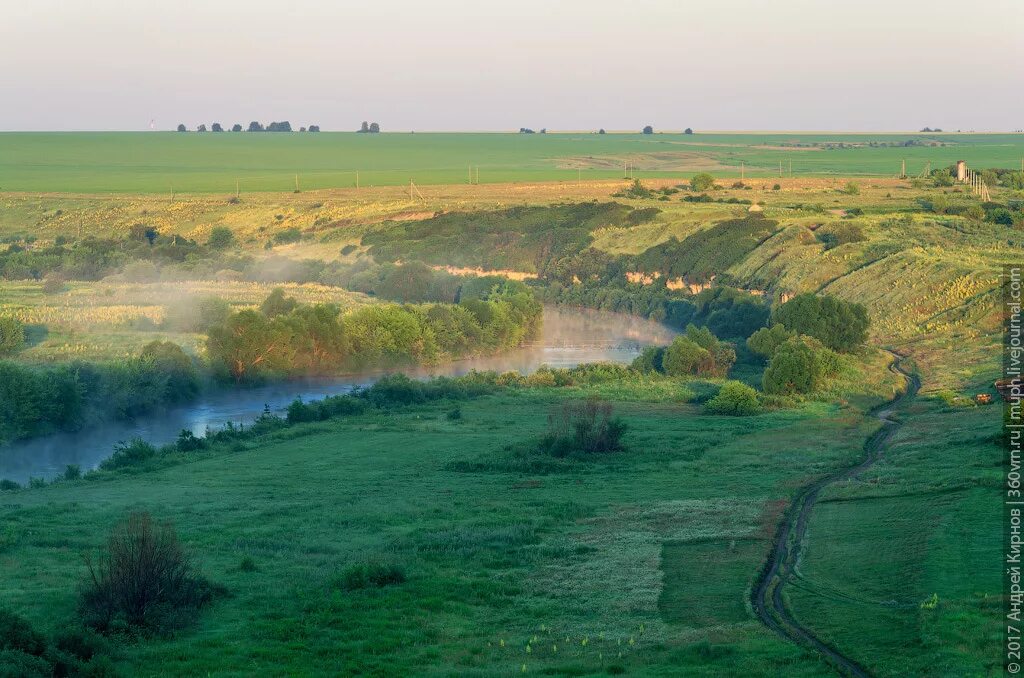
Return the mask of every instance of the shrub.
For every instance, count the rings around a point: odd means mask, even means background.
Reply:
[[[848,182],[844,188],[844,192],[849,195],[860,195],[860,188],[858,184],[854,182]]]
[[[34,630],[29,622],[21,617],[6,610],[0,608],[0,650],[12,650],[22,652],[29,655],[42,655],[46,648],[46,640],[42,635]]]
[[[15,650],[0,650],[0,678],[48,678],[54,674],[51,666],[44,658]]]
[[[756,414],[760,411],[760,406],[757,393],[753,388],[741,382],[735,381],[728,381],[723,385],[718,394],[705,404],[705,410],[710,413],[737,416],[744,416]]]
[[[66,465],[66,467],[62,475],[62,479],[69,481],[77,480],[81,478],[81,470],[79,465],[73,464]]]
[[[631,368],[642,373],[651,373],[664,372],[663,360],[667,348],[661,347],[649,346],[644,348],[642,352],[631,364]]]
[[[584,401],[569,401],[550,411],[548,419],[548,432],[542,439],[540,447],[543,451],[560,457],[576,452],[589,454],[614,452],[622,449],[621,440],[627,428],[625,422],[615,417],[612,404],[592,398]]]
[[[164,632],[181,627],[192,621],[200,609],[222,591],[197,573],[170,523],[156,523],[148,513],[133,513],[115,527],[109,538],[106,552],[96,559],[87,558],[88,575],[81,592],[79,611],[85,624],[101,632],[117,630]]]
[[[59,294],[64,292],[66,288],[66,282],[62,275],[52,274],[45,278],[42,289],[45,294]]]
[[[112,456],[100,462],[100,468],[104,470],[113,470],[131,467],[142,464],[156,457],[157,449],[152,445],[140,438],[135,438],[130,441],[116,443]]]
[[[698,173],[691,178],[690,183],[691,190],[698,193],[709,190],[715,186],[715,178],[710,173]]]
[[[15,353],[23,347],[25,340],[24,326],[18,319],[8,316],[0,316],[0,356],[7,356]]]
[[[208,246],[215,249],[225,249],[231,246],[235,241],[234,233],[230,228],[222,226],[218,226],[211,229],[208,241]]]
[[[0,491],[14,491],[20,489],[21,486],[16,482],[8,479],[0,479]]]
[[[709,352],[684,335],[676,338],[665,351],[662,361],[665,373],[671,376],[680,376],[696,374],[701,364],[705,364],[710,356]]]
[[[369,588],[382,588],[387,586],[400,584],[406,581],[405,571],[399,566],[391,564],[375,563],[359,563],[346,568],[336,577],[334,585],[345,591],[352,591]]]
[[[273,237],[273,242],[277,244],[288,244],[297,242],[301,240],[302,234],[299,228],[294,227],[290,227],[276,233]]]
[[[195,436],[192,430],[184,429],[180,432],[175,444],[176,449],[180,452],[185,452],[203,449],[207,446],[205,439]]]
[[[823,226],[816,231],[815,235],[819,240],[825,244],[825,249],[830,249],[844,244],[865,241],[867,238],[860,226],[855,223],[845,222],[838,222]]]

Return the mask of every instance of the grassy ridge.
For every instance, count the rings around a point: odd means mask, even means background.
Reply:
[[[500,133],[419,133],[415,134],[295,133],[196,133],[71,132],[65,133],[0,133],[0,191],[95,193],[112,192],[136,193],[233,192],[238,179],[244,192],[293,190],[297,172],[303,189],[355,186],[357,170],[362,185],[445,184],[469,183],[469,166],[479,167],[480,182],[528,182],[577,179],[579,169],[587,179],[622,177],[623,160],[632,160],[635,176],[650,177],[689,174],[703,170],[737,176],[742,161],[747,176],[778,177],[780,161],[785,172],[802,176],[853,175],[896,176],[904,159],[911,174],[918,174],[929,161],[934,169],[964,159],[976,167],[1019,167],[1024,151],[1024,135],[1002,134],[957,135],[756,133],[752,134],[621,134],[559,133],[527,135]],[[921,141],[922,146],[902,147],[907,140]],[[870,147],[870,142],[895,146]],[[820,146],[841,143],[845,148]]]

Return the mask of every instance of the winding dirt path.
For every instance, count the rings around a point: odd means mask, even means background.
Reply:
[[[856,476],[877,462],[895,432],[902,426],[902,422],[893,416],[894,408],[915,396],[920,386],[920,378],[903,368],[904,357],[890,350],[894,360],[889,366],[890,371],[903,377],[906,383],[905,390],[886,403],[875,408],[872,412],[883,424],[866,440],[864,446],[865,456],[859,463],[818,479],[803,487],[798,491],[778,528],[770,554],[753,588],[751,599],[753,609],[758,618],[769,628],[786,639],[811,648],[823,656],[844,675],[866,678],[871,675],[866,668],[820,639],[810,630],[801,625],[788,607],[783,594],[784,588],[793,575],[806,541],[806,534],[811,513],[822,490],[833,483]]]

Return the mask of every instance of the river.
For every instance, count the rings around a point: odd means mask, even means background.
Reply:
[[[384,373],[379,371],[329,378],[279,382],[254,388],[214,389],[189,404],[125,422],[111,422],[73,433],[61,433],[37,438],[0,449],[0,476],[23,484],[30,478],[51,478],[61,473],[70,464],[78,465],[82,471],[94,468],[111,453],[116,443],[138,437],[157,445],[172,442],[184,428],[202,436],[208,428],[220,428],[227,422],[249,423],[268,407],[273,411],[281,411],[297,397],[310,400],[351,391],[355,387],[371,384]],[[600,361],[626,363],[632,361],[645,346],[668,344],[677,333],[662,324],[623,314],[562,307],[545,307],[542,337],[530,345],[494,356],[461,360],[434,366],[399,370],[413,377],[456,376],[475,370],[516,371],[526,375],[541,366],[566,367]]]

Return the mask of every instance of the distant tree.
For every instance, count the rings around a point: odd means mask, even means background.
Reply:
[[[285,296],[283,288],[275,288],[260,306],[260,311],[269,318],[281,315],[285,315],[289,313],[297,307],[298,303],[295,298]]]
[[[265,130],[262,124],[256,121],[251,121],[248,127],[248,132],[261,132]]]
[[[789,330],[781,322],[769,327],[762,328],[755,332],[748,338],[746,343],[748,348],[752,352],[769,360],[775,352],[783,343],[796,336],[796,333]]]
[[[282,121],[280,122],[272,122],[267,126],[266,131],[271,132],[291,132],[292,130],[290,122],[286,121]]]
[[[359,132],[362,133],[367,133],[371,130],[369,128],[369,124],[367,121],[363,121],[360,128]]]
[[[212,132],[223,132],[224,130],[221,124],[216,122],[212,124],[211,129]]]
[[[534,134],[534,130],[530,128],[521,127],[519,130],[520,135],[521,134]]]
[[[811,337],[799,336],[788,340],[778,347],[771,358],[762,378],[762,386],[765,392],[776,394],[794,394],[809,393],[819,389],[827,378],[838,372],[839,362],[836,354]]]
[[[369,128],[369,132],[372,133],[377,133],[381,132],[379,124],[376,122],[374,122],[370,124]]]
[[[652,126],[648,125],[643,128],[642,133],[646,135],[654,134],[653,133],[654,131]]]
[[[305,126],[301,126],[299,130],[299,131],[303,133],[307,132],[307,128]]]
[[[241,125],[237,123],[232,126],[231,132],[241,132],[243,129]]]
[[[186,132],[187,130],[186,126],[183,123],[178,125],[176,129],[177,129],[178,132]]]
[[[687,127],[684,131],[684,134],[688,135],[692,135],[694,133],[692,129],[692,128]]]
[[[545,128],[541,128],[539,131],[540,134],[545,134],[547,133],[547,129]]]
[[[711,174],[705,173],[700,173],[693,176],[690,181],[691,189],[696,192],[702,192],[711,189],[715,184],[715,179]]]
[[[309,132],[320,132],[320,128],[319,125],[310,125],[308,129]]]
[[[854,182],[848,182],[844,190],[848,195],[860,195],[860,188],[858,184]]]
[[[205,124],[199,124],[197,128],[197,132],[206,132],[207,128]]]
[[[602,135],[606,134],[606,132],[604,128],[600,128],[602,129],[599,129],[598,134]]]
[[[234,235],[230,228],[223,226],[217,226],[212,229],[208,241],[208,245],[215,249],[225,249],[234,243]]]

